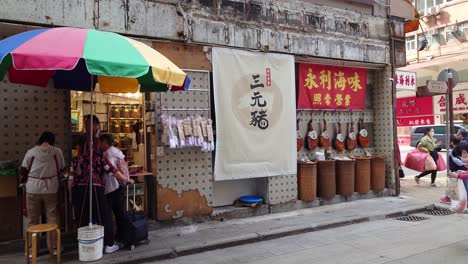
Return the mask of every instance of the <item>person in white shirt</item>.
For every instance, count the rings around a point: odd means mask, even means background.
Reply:
[[[36,146],[27,151],[20,169],[20,174],[23,178],[22,182],[26,181],[26,210],[28,219],[27,224],[28,227],[39,224],[41,215],[45,212],[46,219],[44,223],[50,223],[57,224],[58,220],[57,213],[57,194],[59,186],[59,178],[65,167],[64,158],[61,149],[54,147],[55,141],[55,136],[52,132],[46,131],[41,134]],[[52,235],[49,239],[53,239]]]
[[[121,150],[120,150],[114,146],[114,137],[110,134],[102,134],[99,139],[100,148],[105,158],[107,158],[112,165],[119,170],[122,174],[126,176],[128,181],[124,183],[120,183],[115,177],[107,174],[104,175],[105,191],[106,196],[109,207],[113,212],[115,216],[117,228],[116,240],[125,243],[127,232],[128,234],[127,228],[130,224],[123,207],[124,203],[124,189],[122,184],[133,183],[133,180],[129,178],[128,172],[128,168],[124,159],[125,157]]]

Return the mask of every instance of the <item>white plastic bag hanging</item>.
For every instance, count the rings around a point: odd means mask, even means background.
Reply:
[[[183,123],[184,120],[177,119],[176,121],[177,125],[177,135],[178,133],[180,147],[182,148],[186,146],[185,136],[184,132]]]
[[[454,200],[452,200],[450,210],[453,212],[459,213],[463,213],[465,211],[467,204],[467,194],[465,186],[462,179],[458,179],[458,193],[459,193],[458,197],[458,201]]]
[[[175,118],[171,116],[172,117],[168,117],[169,129],[169,147],[172,148],[178,148],[179,146],[179,142],[177,134],[177,127],[176,120]]]
[[[198,146],[203,147],[203,141],[204,143],[202,131],[200,124],[201,122],[201,117],[198,115],[196,115],[192,120],[193,132],[194,138],[195,136],[195,145]]]
[[[184,120],[183,125],[184,128],[185,142],[186,147],[189,147],[194,146],[195,142],[194,143],[193,131],[190,117],[187,116]]]

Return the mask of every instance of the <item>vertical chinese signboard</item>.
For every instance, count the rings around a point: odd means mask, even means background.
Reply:
[[[216,119],[217,142],[214,173],[215,180],[223,180],[297,174],[296,154],[294,57],[289,55],[257,53],[220,48],[214,48],[212,53],[213,69],[214,96]]]
[[[363,110],[365,105],[366,91],[367,69],[362,69],[322,65],[304,64],[299,64],[299,88],[298,109],[348,109]]]
[[[455,91],[457,92],[453,92],[453,109],[454,113],[464,113],[468,112],[468,91]],[[434,112],[436,114],[445,114],[446,110],[446,96],[444,95],[433,96]]]

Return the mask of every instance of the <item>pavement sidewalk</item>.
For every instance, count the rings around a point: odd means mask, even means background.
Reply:
[[[385,197],[365,200],[361,200],[287,212],[247,218],[229,220],[221,222],[216,221],[187,226],[163,228],[149,233],[151,242],[147,245],[141,245],[132,251],[124,249],[112,254],[104,256],[98,263],[140,263],[144,261],[159,260],[197,253],[209,250],[234,246],[303,233],[321,230],[363,222],[377,220],[424,211],[426,208],[433,207],[432,203],[409,198],[393,197]],[[24,255],[20,253],[0,256],[0,263],[24,263]],[[77,251],[64,252],[62,259],[67,263],[79,263]],[[45,254],[38,259],[43,263],[54,263],[54,259]]]

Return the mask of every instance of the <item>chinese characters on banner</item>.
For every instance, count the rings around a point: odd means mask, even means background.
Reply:
[[[237,179],[266,177],[297,174],[296,125],[295,84],[294,57],[290,55],[251,52],[222,48],[213,48],[212,52],[213,72],[213,87],[216,118],[216,146],[214,170],[214,179],[217,181]]]
[[[434,114],[432,104],[432,97],[408,97],[404,98],[397,98],[396,112],[397,120],[397,126],[409,126],[426,125],[430,125],[434,124]]]
[[[468,91],[455,91],[457,92],[453,92],[453,112],[456,113],[463,113],[467,111],[468,109]],[[445,114],[446,108],[446,96],[444,95],[439,95],[433,97],[434,110],[435,114]]]
[[[350,109],[363,110],[365,105],[366,91],[367,69],[361,69],[333,66],[306,64],[299,64],[299,88],[298,109]]]
[[[261,89],[265,87],[264,83],[259,81],[260,75],[258,74],[252,74],[252,81],[250,85],[250,90],[251,88],[253,94],[251,97],[251,101],[250,106],[254,108],[250,112],[251,116],[251,120],[249,125],[257,127],[263,130],[268,128],[269,122],[267,118],[267,101],[263,97],[261,93]],[[266,71],[268,75],[270,69],[267,67]],[[268,76],[266,77],[268,85]]]
[[[395,73],[394,80],[396,87],[397,90],[407,90],[416,91],[417,86],[416,83],[416,73],[414,72],[398,71],[398,69]]]

